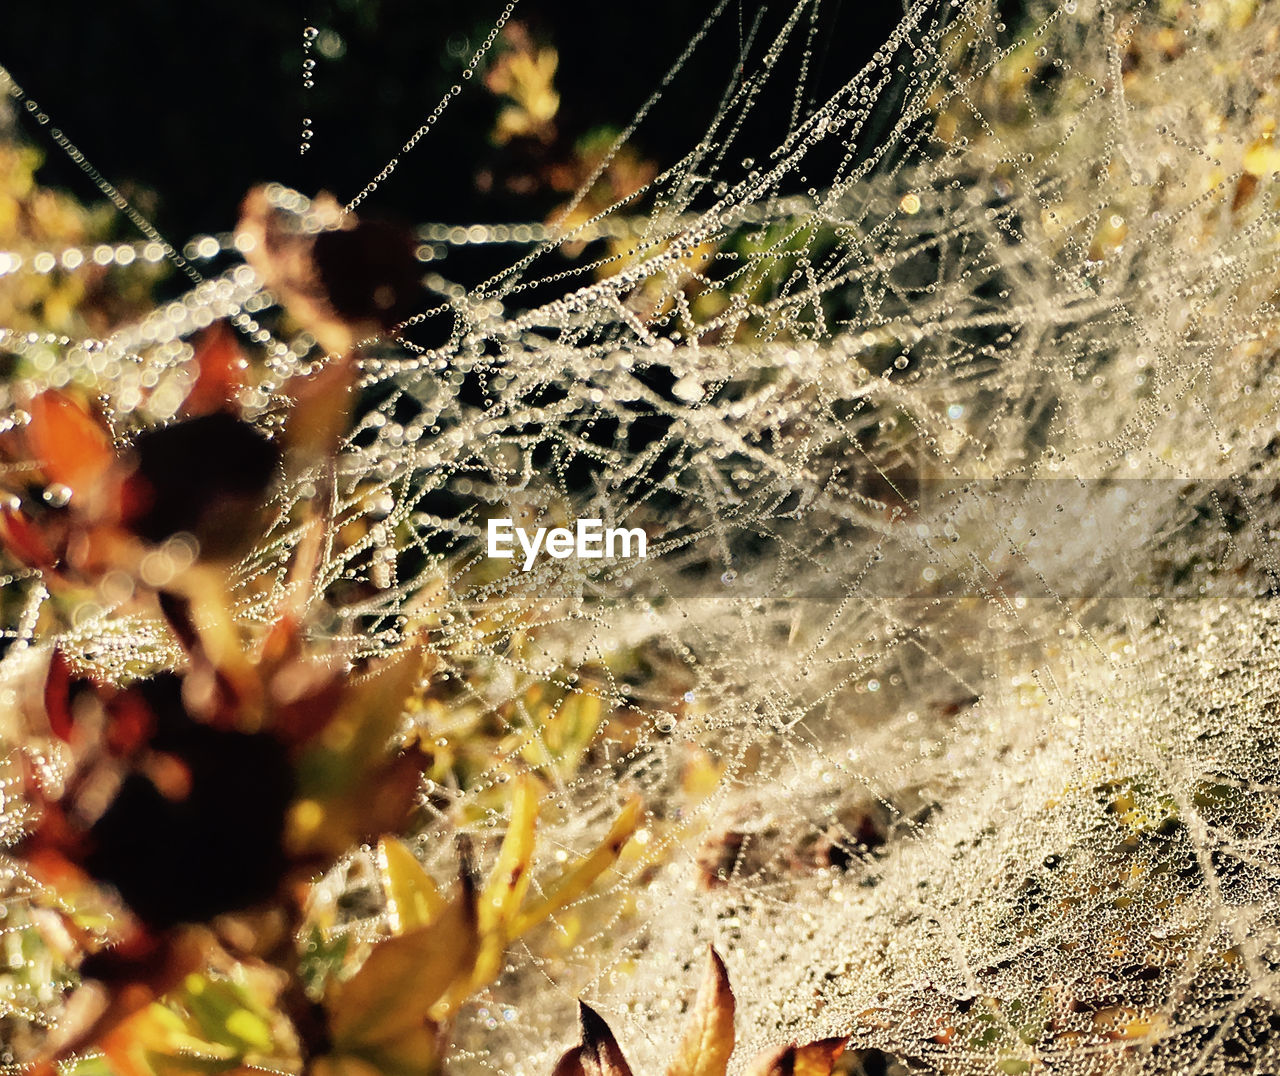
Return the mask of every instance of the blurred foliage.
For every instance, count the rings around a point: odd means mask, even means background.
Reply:
[[[87,370],[51,389],[16,368],[5,387],[25,417],[0,437],[4,466],[0,537],[9,567],[47,590],[33,634],[7,767],[28,798],[6,837],[23,890],[8,893],[8,967],[0,977],[8,1058],[36,1074],[184,1076],[251,1069],[428,1076],[444,1065],[456,1011],[498,976],[507,947],[556,919],[555,946],[571,944],[580,931],[578,903],[607,872],[638,869],[659,850],[640,801],[629,798],[597,847],[541,865],[535,835],[551,791],[590,765],[604,721],[615,745],[642,737],[640,718],[608,711],[589,681],[636,676],[650,659],[625,652],[579,669],[576,690],[546,682],[496,713],[474,705],[487,670],[477,663],[471,684],[433,685],[433,658],[414,640],[432,627],[431,601],[420,602],[404,648],[354,667],[310,630],[310,568],[328,521],[307,501],[289,522],[311,536],[295,550],[283,591],[253,598],[268,613],[248,620],[237,610],[235,563],[267,534],[278,476],[325,470],[350,424],[357,337],[389,328],[394,314],[315,284],[324,269],[319,241],[334,233],[372,248],[378,272],[398,272],[401,237],[386,228],[333,220],[316,234],[287,240],[271,199],[256,192],[246,201],[240,228],[262,237],[251,260],[296,322],[334,350],[328,364],[283,386],[291,407],[271,440],[245,418],[241,401],[262,375],[263,357],[220,322],[196,339],[185,397],[173,422],[121,435],[100,407]],[[38,154],[19,142],[4,142],[3,244],[25,260],[57,251],[56,268],[0,279],[6,326],[99,335],[148,308],[160,270],[132,259],[91,266],[94,243],[109,235],[111,216],[37,184]],[[489,75],[490,88],[509,102],[498,114],[494,140],[539,143],[547,151],[532,181],[562,195],[596,172],[600,178],[571,214],[594,213],[644,186],[654,169],[631,151],[609,155],[613,131],[568,141],[556,130],[555,53],[515,28]],[[434,878],[402,837],[419,827],[424,785],[461,786],[497,768],[504,778],[470,807],[506,821],[486,880],[480,881],[469,840],[459,838],[455,879]],[[376,844],[377,927],[354,932],[325,876],[365,841]],[[113,666],[77,652],[69,639],[91,604],[102,632],[155,639]],[[684,1071],[721,1075],[729,1047],[690,1043]],[[676,670],[649,669],[654,691],[674,701],[686,687]],[[687,788],[692,803],[712,785],[693,766]],[[340,544],[363,541],[360,528],[327,536]],[[625,911],[623,889],[608,906]]]
[[[12,330],[98,335],[127,318],[138,316],[147,309],[153,284],[162,271],[152,265],[126,274],[93,264],[92,249],[111,235],[116,225],[116,211],[104,202],[88,209],[67,194],[38,184],[36,174],[45,159],[38,149],[0,133],[0,253],[0,325]],[[59,263],[42,272],[33,272],[31,263],[39,253],[51,254]],[[75,262],[74,268],[64,264],[66,251]]]
[[[25,785],[28,810],[5,815],[22,890],[7,893],[7,969],[0,977],[7,1060],[47,1073],[55,1060],[85,1074],[106,1070],[125,1076],[223,1072],[251,1064],[344,1071],[364,1065],[389,1073],[435,1073],[447,1052],[451,1014],[495,976],[507,945],[575,902],[612,866],[642,817],[638,800],[627,805],[599,848],[570,863],[529,901],[543,769],[571,768],[587,749],[601,715],[581,697],[529,701],[528,713],[545,727],[548,751],[493,795],[494,808],[510,820],[487,884],[478,884],[469,848],[460,846],[458,878],[449,896],[393,834],[411,829],[424,772],[456,771],[457,760],[399,731],[404,712],[434,705],[425,650],[411,646],[353,672],[327,644],[309,642],[305,569],[325,521],[303,510],[296,522],[316,536],[297,553],[296,583],[263,621],[245,621],[232,605],[234,561],[263,538],[278,467],[295,472],[325,464],[351,420],[351,337],[366,315],[291,284],[277,263],[260,265],[303,326],[345,350],[324,370],[285,387],[293,406],[281,437],[269,441],[240,415],[240,397],[259,375],[261,360],[223,323],[202,334],[191,359],[196,372],[175,422],[119,442],[87,385],[40,389],[17,368],[6,386],[26,420],[0,437],[6,500],[0,515],[0,539],[12,570],[39,579],[48,592],[25,671],[26,701],[6,721],[8,777]],[[30,259],[43,252],[82,248],[107,234],[111,217],[36,184],[37,153],[11,140],[4,144],[3,245],[29,263],[0,282],[6,326],[87,335],[147,308],[154,267],[85,268],[83,257],[49,272],[30,272]],[[379,840],[379,881],[387,903],[386,933],[353,939],[312,882],[363,840]],[[125,628],[142,618],[165,640],[152,657],[113,671],[63,645],[50,647],[95,599]],[[509,748],[508,738],[466,745],[470,753]],[[396,245],[398,239],[375,229],[370,242]],[[59,1013],[52,1032],[40,1031],[48,1012]]]

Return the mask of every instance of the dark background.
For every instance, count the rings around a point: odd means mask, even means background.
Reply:
[[[138,202],[172,241],[232,228],[243,192],[258,181],[277,180],[311,193],[324,188],[346,202],[384,165],[453,83],[502,10],[505,0],[319,0],[308,7],[235,0],[216,4],[138,0],[118,0],[87,15],[84,6],[26,1],[0,5],[0,61],[99,169]],[[521,0],[512,17],[559,51],[560,130],[570,140],[598,125],[625,126],[711,11],[715,0],[643,0],[633,3],[575,0]],[[482,222],[539,219],[551,204],[477,188],[476,173],[510,165],[489,137],[500,102],[476,78],[364,209],[410,221]],[[760,0],[733,1],[635,141],[640,152],[664,166],[697,142],[739,60],[739,41],[760,9]],[[815,95],[825,96],[863,65],[902,16],[901,4],[825,0],[810,62]],[[795,68],[780,71],[735,154],[735,166],[753,141],[768,150],[787,128]],[[88,202],[98,193],[24,115],[28,136],[47,152],[42,181],[66,187]],[[315,88],[302,89],[303,29],[308,24],[339,35],[343,54],[329,58],[313,46]],[[777,2],[765,11],[753,56],[758,58],[791,7]],[[304,115],[313,120],[312,149],[300,159],[298,148]],[[808,21],[805,14],[789,50],[798,64]]]

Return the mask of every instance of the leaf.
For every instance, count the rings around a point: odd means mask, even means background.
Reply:
[[[75,496],[82,497],[93,489],[113,464],[116,457],[110,436],[100,423],[72,398],[51,389],[35,397],[30,404],[31,421],[26,428],[26,439],[46,476],[53,482],[68,486]]]
[[[794,1076],[830,1076],[836,1060],[843,1054],[848,1037],[836,1037],[816,1041],[807,1045],[795,1048]]]
[[[296,469],[327,457],[335,452],[349,424],[349,414],[359,373],[354,353],[346,352],[307,376],[294,378],[284,388],[292,403],[285,428],[284,439]]]
[[[153,1051],[147,1054],[147,1064],[156,1076],[261,1076],[262,1069],[243,1064],[243,1059],[235,1055],[224,1057],[213,1054],[204,1054],[189,1052],[164,1053]],[[80,1071],[77,1065],[76,1073]]]
[[[442,1040],[441,1029],[435,1023],[429,1022],[423,1026],[370,1050],[362,1051],[360,1056],[374,1065],[380,1076],[435,1076],[439,1073],[442,1056],[448,1044],[446,1039]]]
[[[273,186],[252,189],[242,205],[238,230],[250,243],[245,257],[266,286],[293,316],[331,353],[345,353],[363,338],[388,331],[419,308],[421,264],[416,259],[417,241],[410,230],[382,221],[361,219],[344,211],[330,194],[318,194],[301,213],[297,206],[304,201],[295,195],[282,199]]]
[[[498,857],[480,897],[479,911],[480,951],[470,987],[474,991],[497,977],[510,935],[509,927],[523,901],[530,883],[539,800],[536,784],[529,775],[522,775],[514,781],[510,819]]]
[[[522,903],[530,881],[529,869],[533,855],[535,828],[538,812],[538,793],[533,779],[523,774],[514,781],[510,821],[496,862],[481,897],[480,920],[482,931],[494,929],[511,915]]]
[[[847,1041],[847,1037],[821,1039],[801,1047],[794,1043],[760,1054],[750,1064],[744,1076],[831,1076],[835,1062],[843,1052]]]
[[[446,903],[434,881],[405,844],[395,837],[384,837],[378,842],[377,853],[378,872],[387,900],[390,923],[393,933],[400,934],[428,925],[439,917],[446,907]]]
[[[603,704],[600,698],[588,693],[572,693],[552,705],[549,699],[532,699],[529,707],[533,723],[538,729],[538,735],[526,738],[520,749],[521,757],[533,767],[547,770],[564,781],[571,780],[603,721]]]
[[[470,974],[477,954],[477,928],[473,894],[465,889],[461,895],[450,904],[435,922],[379,942],[354,976],[335,991],[328,1002],[330,1031],[337,1053],[350,1053],[370,1045],[386,1044],[418,1030],[427,1023],[433,1006],[456,979]]]
[[[331,1054],[315,1059],[309,1067],[310,1076],[384,1076],[378,1066],[357,1056],[337,1054]]]
[[[246,384],[248,363],[235,332],[226,320],[219,320],[202,334],[195,348],[194,363],[198,372],[195,382],[183,403],[183,411],[188,417],[229,409]]]
[[[212,1044],[232,1049],[238,1054],[269,1050],[272,1044],[271,1028],[265,1018],[248,1007],[248,997],[231,982],[199,974],[191,974],[186,978],[182,1001],[204,1040]]]
[[[299,858],[316,854],[338,858],[353,844],[377,839],[378,834],[404,828],[417,800],[423,765],[422,758],[413,751],[390,757],[378,764],[358,770],[359,784],[352,783],[342,754],[328,751],[304,755],[301,776],[306,789],[320,788],[320,793],[297,799],[291,807],[286,829],[286,845],[292,855]]]
[[[794,1071],[795,1044],[790,1044],[765,1050],[753,1058],[745,1072],[745,1076],[790,1076]]]
[[[331,978],[337,975],[349,948],[350,934],[341,933],[330,939],[319,925],[312,925],[302,949],[298,969],[298,977],[309,998],[317,998],[323,994]]]
[[[112,1070],[119,1076],[151,1076],[149,1057],[159,1047],[166,1045],[171,1031],[169,1023],[170,1015],[158,1005],[148,1005],[127,1017],[100,1038],[95,1044],[105,1056]]]
[[[44,703],[51,729],[58,738],[66,743],[71,743],[74,721],[71,711],[71,691],[72,681],[70,664],[62,650],[55,649],[52,655],[44,689]]]
[[[597,1013],[584,1003],[579,1001],[579,1015],[581,1027],[581,1043],[564,1054],[553,1070],[552,1076],[632,1076],[632,1071],[606,1022]]]
[[[341,855],[352,842],[376,838],[378,834],[402,830],[417,798],[423,759],[414,751],[394,755],[389,748],[413,692],[418,687],[424,666],[423,654],[414,650],[408,650],[375,666],[370,674],[345,683],[333,717],[306,744],[297,765],[298,795],[289,818],[287,844],[295,857],[310,854]]]
[[[349,767],[343,788],[358,787],[363,784],[364,769],[385,759],[387,746],[397,727],[411,694],[418,685],[423,661],[421,653],[407,649],[404,653],[380,663],[368,677],[352,682],[330,727],[332,743],[340,752],[344,766]],[[328,744],[326,735],[320,738]]]
[[[232,611],[223,573],[196,564],[173,581],[170,588],[157,594],[157,602],[170,628],[197,669],[207,664],[248,692],[248,685],[257,680],[256,672],[244,651],[241,635]]]
[[[99,1048],[110,1057],[118,1072],[125,1073],[141,1061],[139,1052],[149,1048],[162,1034],[157,1019],[164,1017],[161,1008],[152,1004],[205,964],[217,944],[213,934],[202,926],[183,926],[166,936],[158,948],[150,950],[136,962],[130,960],[127,952],[106,950],[82,964],[83,983],[72,993],[55,1033],[45,1045],[46,1057],[59,1061],[92,1046]],[[100,980],[93,976],[100,972],[109,972]]]
[[[713,948],[709,948],[707,970],[690,1013],[687,1030],[674,1058],[667,1070],[667,1076],[725,1076],[734,1044],[734,998],[723,961]]]
[[[246,259],[262,281],[292,316],[308,330],[326,350],[339,353],[348,350],[355,338],[350,328],[335,316],[315,263],[313,254],[316,236],[321,228],[336,228],[342,224],[341,209],[331,195],[321,194],[311,201],[306,224],[293,210],[281,205],[272,188],[258,187],[250,191],[243,203],[237,230],[248,242]]]
[[[633,797],[622,810],[601,845],[580,863],[566,871],[557,882],[552,885],[548,895],[515,918],[510,933],[511,938],[515,938],[574,902],[585,893],[600,875],[616,861],[623,847],[635,832],[639,823],[642,807],[639,797]]]
[[[43,532],[22,511],[7,505],[0,508],[0,543],[27,566],[49,571],[57,565],[60,557],[50,545]]]

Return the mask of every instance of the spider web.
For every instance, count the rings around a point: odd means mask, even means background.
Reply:
[[[826,99],[812,100],[806,80],[824,11],[805,0],[780,12],[718,3],[614,148],[635,137],[709,50],[737,37],[741,59],[696,144],[637,192],[593,217],[536,225],[421,226],[437,307],[410,320],[451,325],[446,344],[369,341],[363,368],[366,407],[340,458],[332,527],[361,531],[319,568],[328,634],[354,658],[426,639],[439,662],[424,709],[405,718],[442,752],[488,737],[497,747],[460,780],[427,789],[439,822],[420,835],[421,855],[446,876],[460,827],[490,856],[504,827],[493,792],[513,766],[533,764],[554,784],[536,887],[598,839],[630,792],[643,794],[648,822],[615,877],[510,955],[502,979],[462,1015],[456,1071],[543,1074],[573,1037],[573,999],[587,996],[613,1025],[638,1072],[663,1064],[708,941],[725,957],[738,999],[739,1058],[786,1038],[851,1033],[851,1046],[944,1073],[1269,1072],[1276,1064],[1277,767],[1276,452],[1274,118],[1280,21],[1268,5],[1076,2],[1011,10],[971,0],[914,4],[876,55]],[[190,380],[188,335],[226,316],[266,347],[275,372],[250,405],[270,425],[284,379],[321,357],[309,337],[278,339],[276,311],[228,237],[198,237],[180,255],[200,280],[184,298],[102,342],[8,335],[4,347],[92,369],[120,412],[162,422]],[[645,560],[540,560],[526,573],[485,558],[483,533],[490,516],[645,528]],[[296,535],[283,524],[242,567],[246,616],[267,615]],[[450,248],[519,245],[508,267],[477,283],[448,277]],[[101,613],[82,628],[80,646],[104,662],[145,642]],[[581,756],[566,762],[554,719],[588,704],[603,716]],[[331,883],[356,898],[371,885],[368,852],[356,850]],[[316,474],[282,492],[280,519],[324,485]],[[370,893],[347,928],[376,926],[380,901]],[[304,196],[275,187],[276,205],[304,214]],[[395,162],[358,199],[374,204]]]

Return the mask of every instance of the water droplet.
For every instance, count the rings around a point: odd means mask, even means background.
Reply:
[[[55,508],[65,507],[71,500],[73,493],[71,488],[63,484],[51,484],[44,489],[42,496],[46,503]]]

